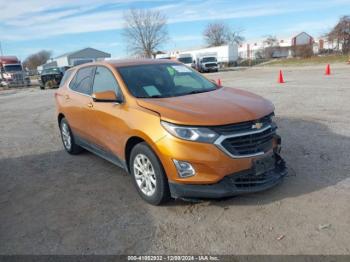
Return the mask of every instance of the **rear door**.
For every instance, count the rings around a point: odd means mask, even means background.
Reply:
[[[65,95],[65,99],[67,108],[66,113],[66,117],[73,132],[73,133],[81,138],[87,139],[88,137],[89,129],[91,124],[88,115],[92,109],[93,106],[91,97],[93,76],[95,71],[95,67],[90,66],[88,67],[84,67],[79,69],[72,80],[69,85],[69,91]]]

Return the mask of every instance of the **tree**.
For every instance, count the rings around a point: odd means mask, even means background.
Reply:
[[[275,52],[280,50],[279,41],[276,36],[271,35],[267,35],[263,41],[263,52],[264,58],[272,58]]]
[[[350,16],[343,16],[332,30],[326,35],[328,39],[328,40],[333,42],[336,41],[338,48],[341,46],[341,49],[344,54],[350,52]]]
[[[141,55],[150,59],[157,49],[165,43],[168,39],[168,32],[166,27],[167,21],[166,17],[158,11],[140,9],[136,10],[132,9],[125,13],[124,16],[125,24],[123,34],[128,44],[128,51],[136,55]]]
[[[29,56],[25,59],[23,63],[24,67],[29,69],[30,70],[36,70],[38,66],[39,66],[46,63],[49,59],[51,57],[52,51],[42,50],[38,52]]]
[[[294,57],[310,58],[311,57],[314,55],[313,49],[313,45],[311,44],[305,44],[303,45],[296,45],[292,46],[292,52]]]
[[[226,24],[221,22],[217,22],[213,23],[209,23],[203,32],[203,36],[208,46],[219,46],[231,43],[236,43],[238,44],[244,41],[244,37],[240,35],[241,31],[236,31],[231,28]]]
[[[264,41],[263,42],[264,46],[267,47],[274,47],[279,46],[279,42],[276,36],[271,35],[267,35]]]

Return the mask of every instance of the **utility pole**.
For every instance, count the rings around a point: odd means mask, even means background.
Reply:
[[[2,57],[3,55],[3,51],[1,41],[0,42],[0,51]]]

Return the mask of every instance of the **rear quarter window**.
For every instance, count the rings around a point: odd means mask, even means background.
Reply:
[[[79,69],[75,75],[73,80],[71,81],[69,85],[70,89],[83,94],[91,95],[92,90],[92,81],[95,69],[95,67],[85,67],[80,69]]]
[[[64,74],[62,79],[61,80],[59,87],[62,87],[67,81],[73,73],[73,70],[68,70],[70,71],[66,71]]]

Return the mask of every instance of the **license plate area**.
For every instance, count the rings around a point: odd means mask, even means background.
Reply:
[[[257,159],[253,160],[253,169],[256,176],[258,176],[269,171],[274,169],[275,167],[276,160],[274,154],[270,154],[266,155]]]

